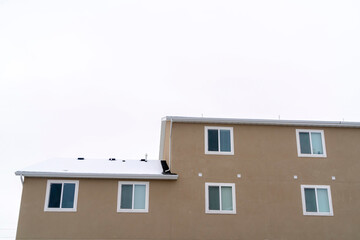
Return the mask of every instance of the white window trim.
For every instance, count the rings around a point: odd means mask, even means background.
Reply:
[[[330,186],[328,185],[301,185],[302,204],[303,210],[303,215],[322,216],[333,216],[332,196]],[[319,211],[319,208],[317,198],[317,193],[316,189],[320,188],[325,189],[327,189],[329,202],[329,208],[330,212],[307,212],[306,209],[305,194],[304,189],[307,188],[314,188],[315,190],[316,203],[317,207],[317,211]]]
[[[205,183],[205,213],[210,214],[236,214],[236,202],[235,187],[235,183]],[[232,196],[233,210],[209,210],[209,201],[208,192],[209,186],[219,186],[220,202],[220,208],[221,206],[221,186],[228,186],[232,187]]]
[[[149,205],[149,182],[128,181],[119,181],[118,184],[118,191],[117,208],[117,212],[127,212],[148,213]],[[121,187],[123,184],[134,185],[138,184],[145,185],[145,209],[121,209]],[[134,207],[134,188],[133,186],[133,190],[132,195],[133,193],[132,202],[132,207]]]
[[[319,157],[323,158],[327,157],[326,150],[326,146],[325,142],[324,131],[322,130],[304,129],[296,129],[296,135],[297,145],[298,157]],[[310,148],[311,152],[313,152],[311,138],[311,133],[320,133],[321,135],[323,151],[323,154],[312,154],[314,153],[309,154],[305,154],[301,153],[300,140],[299,133],[301,132],[305,132],[309,133],[310,143]]]
[[[234,155],[234,144],[233,131],[233,127],[228,127],[210,126],[205,126],[205,135],[204,133],[205,139],[205,154],[224,155]],[[230,130],[230,137],[231,151],[229,152],[221,152],[220,149],[220,134],[218,134],[219,141],[218,139],[219,146],[219,150],[217,151],[208,151],[208,131],[209,129],[220,130]]]
[[[46,193],[45,200],[44,211],[49,212],[76,212],[77,210],[78,191],[79,185],[79,181],[77,180],[48,180],[47,183]],[[74,183],[75,185],[74,201],[74,205],[73,208],[61,208],[63,197],[64,182],[65,183]],[[62,183],[62,190],[60,200],[60,207],[58,208],[49,208],[48,206],[50,194],[50,185],[53,183]]]

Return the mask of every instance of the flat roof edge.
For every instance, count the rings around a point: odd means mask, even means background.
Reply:
[[[23,171],[17,171],[16,170],[15,175],[19,176],[32,177],[48,177],[71,178],[96,178],[101,179],[99,178],[108,179],[143,179],[166,180],[176,180],[178,179],[178,175],[174,174],[175,175],[155,174],[118,174],[112,173],[108,174],[104,173],[96,174],[98,173],[73,173],[51,172],[45,172]]]
[[[248,119],[226,118],[216,118],[194,117],[167,116],[167,117],[162,118],[167,121],[173,120],[171,121],[175,122],[194,123],[207,123],[234,124],[238,124],[261,125],[273,125],[296,126],[311,126],[332,127],[343,127],[356,128],[360,128],[360,122],[333,121],[326,121],[304,120],[286,120],[264,119]]]

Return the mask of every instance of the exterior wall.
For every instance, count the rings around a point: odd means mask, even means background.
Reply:
[[[306,127],[238,125],[173,123],[172,136],[172,171],[180,174],[174,198],[179,200],[179,206],[174,213],[172,233],[173,239],[317,239],[360,239],[360,183],[358,175],[360,168],[360,147],[360,129],[340,128],[312,128],[324,130],[327,158],[297,157],[296,129],[312,129]],[[205,182],[235,183],[237,213],[233,215],[205,214]],[[332,196],[334,216],[303,216],[300,184],[317,185],[330,185]],[[204,155],[204,126],[232,126],[234,134],[234,155]],[[332,175],[337,177],[335,181],[331,180]],[[293,179],[294,174],[298,176],[297,180]],[[198,177],[198,173],[203,173],[202,177]],[[242,178],[237,178],[237,174],[241,174]],[[180,204],[184,202],[192,204]]]
[[[150,236],[154,239],[169,239],[171,222],[170,213],[175,205],[170,197],[175,189],[174,185],[176,181],[151,180],[149,188],[149,213],[118,213],[117,208],[118,180],[112,179],[79,179],[79,187],[77,208],[77,212],[44,212],[44,208],[47,178],[25,178],[23,189],[17,235],[17,239],[149,239]]]
[[[360,182],[357,176],[360,169],[360,129],[348,128],[313,128],[324,130],[327,158],[315,158],[297,157],[296,127],[276,126],[174,123],[172,127],[171,158],[171,170],[179,175],[178,181],[169,181],[151,180],[149,191],[149,213],[116,213],[118,180],[80,179],[77,212],[73,213],[59,212],[44,212],[44,206],[47,178],[26,178],[24,183],[17,239],[48,239],[52,238],[91,239],[172,239],[176,240],[191,239],[205,240],[246,239],[254,240],[291,239],[360,239]],[[236,193],[236,214],[205,214],[205,182],[235,183]],[[303,216],[300,184],[317,185],[330,185],[334,212],[334,216]],[[234,155],[204,155],[204,126],[234,126]],[[169,122],[167,122],[164,156],[168,161]],[[336,181],[331,180],[331,176],[336,176]],[[297,127],[301,129],[311,129],[307,127]],[[241,174],[242,178],[237,178],[237,174]],[[297,181],[292,177],[298,175]],[[199,178],[198,173],[204,174]]]

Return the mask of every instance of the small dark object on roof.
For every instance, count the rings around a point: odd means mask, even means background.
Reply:
[[[142,159],[139,161],[147,162],[147,160],[146,159]]]
[[[166,160],[161,160],[161,163],[163,170],[162,174],[171,175],[176,175],[176,173],[171,173],[171,172],[168,165],[167,164]]]
[[[116,161],[116,159],[114,158],[109,158],[109,161]]]
[[[84,160],[86,159],[82,157],[78,157],[77,160]]]

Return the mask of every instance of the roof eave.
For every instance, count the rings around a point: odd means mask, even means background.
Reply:
[[[324,121],[302,120],[287,120],[265,119],[248,119],[226,118],[216,118],[194,117],[167,116],[161,120],[168,121],[172,120],[173,122],[194,123],[203,123],[226,124],[238,124],[261,125],[272,125],[295,126],[304,126],[325,127],[341,127],[360,128],[360,122],[331,121]]]
[[[66,178],[86,178],[119,179],[143,179],[166,180],[176,180],[178,179],[178,175],[174,174],[175,175],[159,174],[128,174],[106,173],[79,173],[73,172],[75,173],[69,172],[46,172],[24,171],[17,171],[16,170],[15,175],[29,177],[43,177]]]

